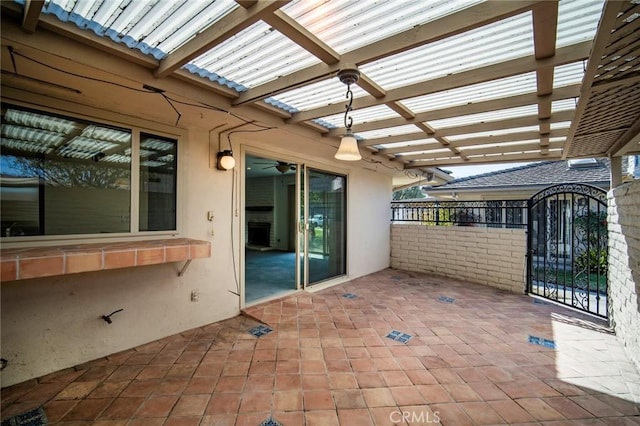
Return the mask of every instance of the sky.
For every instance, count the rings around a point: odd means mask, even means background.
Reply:
[[[454,178],[459,178],[481,174],[490,172],[500,170],[523,166],[523,165],[532,164],[530,163],[515,163],[493,164],[478,165],[468,166],[449,166],[443,167],[440,169],[451,171]]]

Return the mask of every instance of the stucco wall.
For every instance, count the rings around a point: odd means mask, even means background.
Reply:
[[[280,146],[263,140],[259,135],[233,141],[239,165],[234,172],[220,172],[209,166],[209,132],[201,129],[189,129],[180,141],[179,170],[179,209],[181,228],[179,236],[210,241],[212,245],[212,258],[194,260],[184,275],[178,278],[177,273],[182,264],[169,264],[2,283],[1,301],[2,341],[1,356],[10,362],[1,375],[3,387],[140,345],[159,338],[237,315],[240,309],[239,297],[229,291],[238,292],[234,272],[234,254],[240,280],[243,275],[240,271],[244,236],[241,232],[242,214],[234,216],[240,209],[232,209],[230,205],[235,174],[234,204],[239,207],[244,196],[239,180],[241,176],[241,146],[251,146],[254,152],[264,151],[289,159],[295,159],[304,143],[305,160],[320,169],[336,169],[335,161],[331,159],[333,148],[324,146],[310,148],[306,140],[288,140]],[[388,201],[391,196],[391,176],[385,173],[360,169],[361,165],[340,163],[338,171],[348,176],[348,278],[354,278],[386,268],[389,264],[389,216]],[[125,310],[113,316],[113,324],[107,324],[99,317],[121,308]],[[200,291],[199,302],[190,302],[191,290]],[[207,211],[214,211],[214,222],[207,221]],[[232,246],[231,222],[233,218],[235,232]],[[108,114],[111,120],[118,117]]]
[[[610,303],[609,307],[610,319],[619,338],[623,343],[631,360],[640,369],[640,199],[640,180],[621,185],[608,193],[609,264],[608,273]]]
[[[211,258],[194,260],[182,278],[176,275],[182,263],[150,266],[1,283],[1,356],[10,362],[0,375],[3,387],[140,345],[159,338],[238,315],[241,305],[240,298],[230,291],[242,293],[242,264],[244,245],[244,153],[306,164],[318,170],[326,170],[348,176],[347,276],[343,280],[359,277],[388,267],[390,249],[388,204],[391,197],[391,176],[389,168],[363,161],[353,163],[336,161],[333,157],[338,142],[303,127],[289,126],[283,121],[256,109],[228,106],[229,101],[206,89],[186,85],[177,79],[155,79],[152,70],[43,30],[28,35],[3,17],[3,42],[43,62],[93,79],[73,77],[25,62],[20,72],[77,89],[76,94],[2,87],[2,101],[24,103],[28,107],[48,109],[63,115],[80,115],[89,120],[105,121],[112,124],[145,129],[179,137],[178,170],[178,236],[211,241]],[[215,155],[218,149],[233,149],[237,164],[233,171],[223,172],[215,169]],[[169,95],[190,103],[171,106],[157,94],[140,92],[143,83],[161,86]],[[238,128],[237,116],[271,125],[262,132],[242,133],[238,130],[256,130],[255,124]],[[113,324],[106,324],[100,316],[121,308],[125,310],[113,316]],[[202,106],[218,104],[233,111],[235,115]],[[199,290],[199,302],[190,302],[191,290]],[[218,132],[235,126],[234,136]],[[78,243],[89,242],[81,239],[57,241]],[[214,221],[207,221],[207,212],[213,212]],[[177,118],[175,107],[182,113]],[[275,228],[287,225],[279,222]]]
[[[391,266],[400,269],[419,272],[427,272],[465,280],[519,293],[525,292],[526,242],[526,234],[524,230],[449,226],[423,226],[415,224],[392,224],[391,229]]]

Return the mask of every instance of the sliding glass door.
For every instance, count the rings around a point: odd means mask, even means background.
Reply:
[[[312,285],[342,275],[346,274],[346,176],[335,174],[304,167],[303,172],[301,199],[301,214],[304,232],[300,243],[301,249],[300,264],[304,285]]]

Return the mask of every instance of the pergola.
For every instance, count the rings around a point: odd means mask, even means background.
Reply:
[[[220,106],[258,121],[271,116],[270,124],[285,128],[303,127],[316,133],[319,141],[332,141],[334,147],[344,132],[345,87],[336,76],[341,69],[356,67],[361,75],[354,90],[353,131],[365,157],[389,161],[400,169],[426,173],[438,166],[567,159],[580,157],[617,156],[640,152],[640,4],[632,1],[565,0],[559,1],[427,1],[315,0],[274,1],[226,0],[162,2],[122,1],[29,0],[2,4],[3,14],[21,17],[23,30],[36,33],[42,27],[150,69],[161,88],[163,79],[175,78],[220,96],[227,104]],[[10,80],[9,64],[3,61],[4,81]]]

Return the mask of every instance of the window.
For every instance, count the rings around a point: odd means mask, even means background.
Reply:
[[[94,122],[2,104],[2,117],[0,168],[1,237],[130,233],[142,231],[168,231],[176,229],[177,140],[132,129]]]

